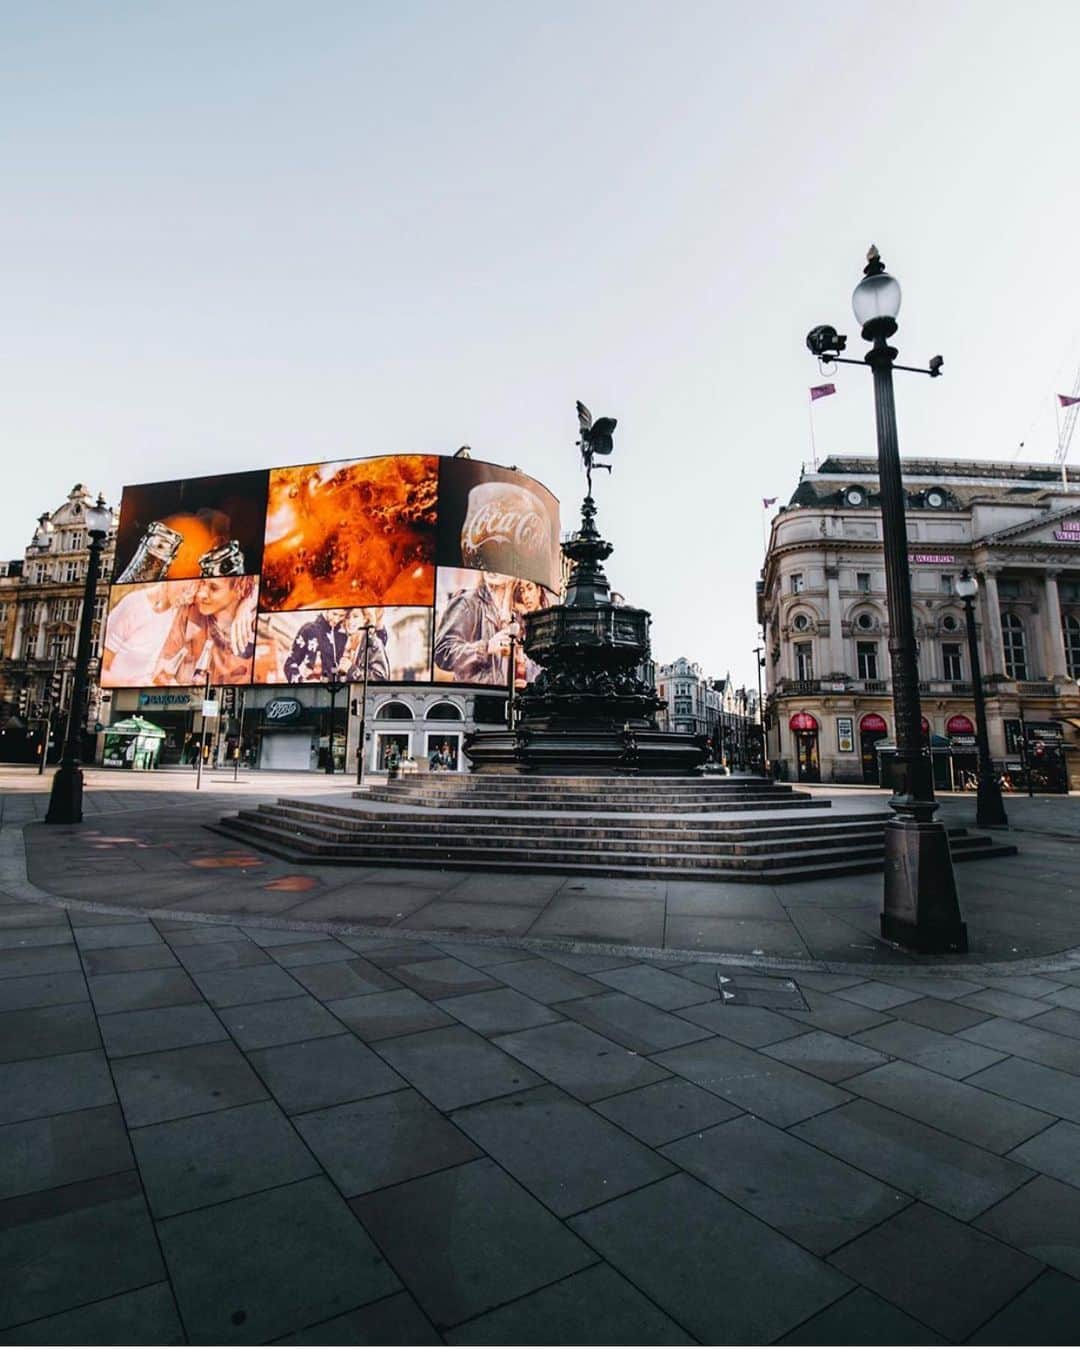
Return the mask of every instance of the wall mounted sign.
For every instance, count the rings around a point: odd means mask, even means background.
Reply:
[[[951,565],[956,563],[955,555],[931,553],[916,553],[907,555],[909,563],[924,565]]]
[[[946,733],[951,736],[963,735],[967,736],[974,735],[975,727],[971,720],[964,714],[956,714],[948,719],[946,726]]]
[[[1061,522],[1054,532],[1054,540],[1069,542],[1080,544],[1080,520]]]
[[[197,696],[188,691],[176,691],[172,692],[139,692],[138,697],[138,707],[171,708],[181,709],[191,707],[197,702]],[[102,702],[106,701],[106,695],[102,694]],[[111,700],[111,691],[108,696]]]
[[[815,732],[819,729],[818,723],[815,717],[811,714],[807,712],[798,712],[791,717],[789,723],[789,727],[792,731]]]
[[[293,723],[300,719],[304,710],[299,700],[291,697],[284,697],[271,700],[264,708],[264,719],[268,722],[277,725]]]
[[[860,725],[860,730],[864,732],[872,732],[883,733],[887,732],[887,724],[884,718],[875,713],[868,713],[861,718]]]
[[[848,716],[836,717],[838,750],[842,753],[854,753],[853,718]]]

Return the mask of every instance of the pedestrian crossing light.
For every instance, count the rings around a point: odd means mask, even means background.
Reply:
[[[21,719],[26,720],[29,712],[29,703],[30,693],[28,688],[25,686],[18,690],[16,706],[18,715]]]
[[[54,707],[58,706],[61,700],[63,687],[63,673],[58,670],[51,672],[47,692],[48,696],[47,699],[48,703]]]

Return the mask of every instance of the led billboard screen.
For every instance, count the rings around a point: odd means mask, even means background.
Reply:
[[[434,681],[506,687],[509,679],[510,631],[524,632],[523,615],[557,602],[556,594],[531,580],[492,572],[461,568],[440,568],[435,612]],[[519,643],[515,643],[515,684],[523,687],[539,670],[527,657]]]

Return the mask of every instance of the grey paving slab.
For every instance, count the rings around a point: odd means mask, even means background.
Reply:
[[[378,1052],[397,1072],[441,1110],[447,1111],[493,1097],[508,1094],[539,1084],[539,1078],[514,1057],[464,1026],[455,1024],[449,1027],[422,1032],[379,1042]]]
[[[834,1084],[887,1062],[886,1056],[870,1047],[818,1030],[763,1047],[762,1053]]]
[[[201,995],[186,973],[182,969],[167,968],[99,975],[89,980],[89,990],[98,1014],[162,1007],[201,1002]]]
[[[451,1344],[472,1345],[570,1345],[681,1345],[695,1342],[626,1280],[606,1264],[591,1267],[447,1332],[446,1341]]]
[[[89,997],[85,979],[80,971],[75,971],[23,976],[0,979],[0,1011],[18,1010],[23,1008],[40,1007],[87,1001]]]
[[[398,1290],[401,1284],[376,1247],[325,1178],[317,1177],[164,1220],[158,1230],[185,1326],[193,1340],[214,1344],[261,1343],[327,1319]]]
[[[571,1219],[570,1226],[685,1330],[704,1343],[760,1344],[770,1342],[841,1296],[852,1285],[839,1273],[712,1190],[690,1177],[678,1174]]]
[[[663,1010],[672,1010],[700,1004],[719,997],[719,988],[686,979],[675,973],[644,964],[639,964],[626,967],[597,971],[594,977],[600,982]]]
[[[74,929],[76,940],[81,951],[136,947],[161,944],[162,937],[148,920],[132,923],[117,922],[113,924]]]
[[[325,939],[320,942],[308,942],[292,945],[275,946],[269,951],[273,959],[280,965],[287,968],[296,968],[352,959],[355,954],[349,947],[333,939]]]
[[[1080,1278],[1080,1189],[1045,1175],[1040,1175],[982,1215],[975,1223],[978,1228],[1039,1261],[1075,1278]]]
[[[1080,1321],[1080,1283],[1054,1270],[1048,1270],[1026,1288],[1004,1308],[982,1326],[967,1342],[978,1345],[1073,1345],[1076,1341],[1076,1326]]]
[[[959,1000],[959,1005],[983,1011],[989,1015],[1022,1021],[1041,1012],[1046,1010],[1046,1005],[1041,1001],[999,988],[986,988]]]
[[[90,1301],[163,1280],[164,1271],[136,1172],[131,1171],[6,1201],[0,1208],[0,1327],[5,1328],[55,1314]]]
[[[1050,976],[1011,974],[1003,977],[986,976],[982,981],[988,988],[1001,989],[1014,994],[1033,999],[1048,998],[1052,1000],[1054,994],[1067,987]]]
[[[276,947],[294,947],[304,944],[323,944],[326,940],[325,933],[281,928],[262,929],[245,925],[242,929],[243,936],[265,949],[272,949]]]
[[[644,899],[571,894],[564,891],[556,895],[527,930],[532,937],[569,937],[581,940],[654,947],[663,945],[665,934],[665,907],[663,899]]]
[[[407,1292],[399,1292],[274,1342],[286,1345],[342,1345],[346,1346],[389,1345],[436,1345],[444,1342]]]
[[[356,996],[400,987],[398,980],[384,970],[359,956],[347,961],[337,961],[292,968],[293,976],[313,995],[324,1001]]]
[[[679,1078],[668,1079],[599,1101],[592,1108],[650,1146],[655,1147],[735,1117],[741,1113],[740,1108],[701,1088]]]
[[[373,938],[353,936],[343,936],[342,942],[379,967],[392,970],[397,965],[414,963],[421,960],[441,960],[445,958],[445,953],[440,946],[424,941],[398,938]]]
[[[795,1126],[790,1132],[890,1185],[965,1221],[973,1218],[1032,1178],[1031,1170],[865,1100],[858,1100],[820,1117]]]
[[[132,1128],[249,1103],[266,1097],[266,1091],[235,1045],[225,1042],[152,1053],[115,1060],[112,1067],[128,1127]]]
[[[198,972],[192,976],[202,994],[211,1005],[218,1008],[231,1007],[248,1003],[303,996],[305,988],[292,974],[271,962],[241,968]]]
[[[668,917],[662,940],[674,949],[721,952],[744,955],[761,954],[776,958],[809,959],[809,949],[792,922],[734,918],[701,915],[683,916],[673,915]],[[659,939],[648,944],[661,945]]]
[[[0,950],[53,946],[68,946],[74,941],[71,931],[64,926],[52,925],[19,927],[0,926]]]
[[[783,1345],[889,1346],[900,1345],[937,1345],[949,1342],[896,1307],[863,1288],[857,1288],[777,1342]]]
[[[794,1123],[838,1106],[851,1099],[849,1094],[808,1074],[726,1040],[714,1039],[656,1055],[655,1062],[704,1088],[781,1127]]]
[[[15,1330],[0,1333],[0,1344],[49,1345],[181,1345],[187,1343],[169,1284],[162,1282],[111,1297],[22,1325]]]
[[[342,1034],[346,1027],[314,998],[305,995],[219,1009],[218,1014],[232,1037],[241,1048],[246,1050],[310,1040]]]
[[[439,1006],[452,1017],[480,1033],[489,1036],[551,1023],[562,1018],[559,1012],[510,988],[498,987],[484,991],[455,996],[441,1000]]]
[[[670,1076],[669,1072],[582,1025],[568,1021],[497,1037],[495,1043],[545,1078],[582,1100],[589,1102]]]
[[[78,952],[71,946],[55,946],[0,951],[0,980],[21,976],[66,972],[78,972],[80,968]]]
[[[1005,1057],[1001,1053],[937,1031],[925,1026],[897,1020],[858,1034],[854,1039],[887,1055],[904,1060],[947,1077],[962,1079]]]
[[[104,1052],[96,1050],[0,1065],[0,1124],[113,1104],[116,1098]]]
[[[609,992],[591,997],[558,1004],[557,1010],[573,1020],[602,1034],[636,1053],[646,1055],[710,1037],[711,1032],[648,1003],[619,992]]]
[[[552,1004],[608,991],[607,986],[543,957],[498,967],[498,977],[501,982],[542,1003]]]
[[[0,1200],[131,1169],[134,1164],[119,1108],[110,1105],[0,1126]]]
[[[918,999],[920,995],[918,991],[879,981],[872,980],[861,984],[851,985],[834,993],[837,998],[879,1011],[884,1011]]]
[[[454,1018],[409,989],[399,988],[388,991],[335,1000],[327,1004],[335,1016],[364,1040],[373,1041],[456,1024]]]
[[[846,990],[839,990],[835,993],[822,993],[812,989],[804,989],[804,996],[811,1010],[807,1011],[792,1010],[787,1013],[791,1018],[818,1029],[845,1036],[852,1035],[892,1019],[892,1013],[875,1010],[857,1003],[840,1000],[839,993]]]
[[[226,1031],[212,1010],[201,1002],[194,1005],[168,1006],[135,1011],[114,1013],[99,1019],[106,1050],[111,1059],[221,1041],[228,1038]]]
[[[757,1048],[806,1033],[806,1026],[766,1007],[750,1006],[721,1000],[679,1010],[679,1016],[705,1029],[750,1048]]]
[[[799,971],[797,981],[800,987],[828,993],[860,983],[865,981],[861,975],[831,973],[817,970]]]
[[[989,1014],[953,1001],[932,997],[925,997],[890,1010],[901,1021],[912,1023],[947,1034],[952,1034],[990,1018]]]
[[[1080,1081],[1073,1075],[1016,1057],[1004,1060],[967,1079],[971,1084],[1080,1124]]]
[[[151,1210],[158,1219],[319,1174],[319,1166],[279,1108],[272,1102],[262,1101],[202,1115],[166,1122],[133,1130],[131,1136]]]
[[[474,1106],[454,1113],[454,1122],[505,1170],[561,1218],[671,1174],[675,1168],[608,1121],[554,1087],[546,1085],[512,1096]]]
[[[172,930],[168,936],[169,944],[175,949],[192,946],[205,945],[241,940],[244,936],[240,928],[231,925],[202,923],[203,924],[190,924]]]
[[[1066,985],[1054,991],[1045,995],[1045,1000],[1058,1006],[1080,1012],[1080,988]]]
[[[1080,1126],[1068,1121],[1058,1121],[1038,1135],[1032,1137],[1008,1154],[1010,1158],[1045,1174],[1080,1188]]]
[[[1055,1005],[1048,1011],[1030,1019],[1026,1024],[1030,1027],[1049,1031],[1076,1039],[1080,1039],[1080,1012],[1064,1006]]]
[[[541,906],[526,906],[511,902],[499,903],[494,901],[470,902],[467,898],[457,899],[455,890],[450,897],[439,893],[410,914],[410,925],[418,929],[457,933],[464,937],[471,932],[484,935],[499,935],[513,938],[525,936],[536,920]]]
[[[98,1049],[101,1043],[92,1009],[85,1003],[68,1003],[59,1005],[21,1009],[0,1014],[0,1064],[21,1060]]]
[[[0,929],[11,927],[31,927],[54,926],[66,929],[68,925],[68,912],[64,909],[33,903],[20,904],[15,902],[7,903],[0,901]]]
[[[271,956],[253,941],[245,939],[208,945],[181,948],[176,954],[180,961],[190,973],[242,968],[271,963]]]
[[[444,1330],[541,1288],[597,1262],[595,1254],[521,1187],[489,1160],[482,1159],[350,1201],[367,1230],[371,1233],[437,1329]]]
[[[427,960],[411,964],[395,965],[394,970],[395,978],[412,988],[423,996],[432,999],[448,997],[456,993],[464,994],[499,987],[499,981],[454,958],[446,957],[441,960]]]
[[[916,969],[909,972],[899,971],[890,974],[887,981],[890,985],[917,994],[919,999],[928,999],[950,1001],[978,991],[986,985],[981,979],[974,980],[944,971],[940,974]]]
[[[911,1198],[759,1119],[744,1115],[667,1145],[660,1151],[688,1172],[817,1255],[825,1255],[910,1204]]]
[[[600,954],[596,953],[571,951],[550,951],[546,958],[552,962],[574,972],[590,975],[598,971],[624,968],[636,962],[634,957],[627,953]],[[533,954],[527,951],[524,958],[533,958]]]
[[[503,944],[482,944],[464,939],[460,941],[439,941],[439,947],[444,953],[478,969],[486,970],[506,963],[534,958],[534,953],[524,948]],[[529,878],[521,876],[515,878],[515,882]]]
[[[960,1032],[961,1037],[994,1049],[1071,1074],[1080,1075],[1080,1040],[1002,1018],[995,1018]]]
[[[831,1260],[847,1274],[949,1339],[962,1341],[1031,1282],[1043,1268],[1038,1262],[948,1216],[917,1203],[833,1255]]]
[[[252,1064],[287,1113],[293,1114],[361,1099],[399,1088],[406,1084],[381,1059],[352,1035],[343,1035],[253,1051],[249,1055]]]
[[[993,1152],[1005,1153],[1053,1122],[1049,1115],[1016,1102],[1002,1098],[964,1082],[956,1081],[903,1061],[894,1061],[847,1081],[846,1088],[851,1092]]]

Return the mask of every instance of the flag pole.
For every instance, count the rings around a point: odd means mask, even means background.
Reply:
[[[813,409],[815,400],[811,394],[809,399],[808,406],[809,428],[813,470],[816,472],[818,468],[815,434]]]

